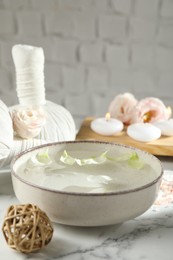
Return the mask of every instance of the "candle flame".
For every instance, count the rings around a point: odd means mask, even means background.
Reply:
[[[167,109],[167,111],[169,118],[172,116],[172,110],[170,106],[168,106]]]
[[[107,113],[106,113],[105,117],[107,121],[111,118],[111,116],[109,112]]]
[[[145,113],[143,117],[143,122],[145,123],[150,121],[152,116],[152,114],[149,110],[149,112]]]

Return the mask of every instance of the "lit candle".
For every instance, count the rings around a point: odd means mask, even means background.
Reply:
[[[172,110],[170,106],[168,106],[167,109],[167,111],[169,118],[172,116]]]
[[[124,126],[122,122],[120,120],[114,119],[110,117],[110,113],[107,113],[104,118],[98,118],[92,121],[91,124],[91,129],[95,132],[101,135],[105,135],[109,136],[117,133],[122,131]]]

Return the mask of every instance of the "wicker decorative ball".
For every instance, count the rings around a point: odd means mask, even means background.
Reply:
[[[24,205],[11,205],[8,209],[4,221],[2,228],[3,233],[7,243],[11,248],[23,253],[28,253],[36,251],[40,249],[46,245],[50,242],[53,234],[53,227],[48,217],[45,212],[44,212],[35,205],[31,204],[26,204]]]

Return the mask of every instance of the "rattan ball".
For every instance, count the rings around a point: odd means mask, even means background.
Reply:
[[[36,251],[42,248],[50,242],[53,234],[53,227],[46,213],[41,210],[38,206],[31,204],[26,204],[24,205],[12,205],[8,208],[7,213],[4,219],[4,222],[2,228],[3,233],[7,243],[11,248],[23,253],[28,253]]]

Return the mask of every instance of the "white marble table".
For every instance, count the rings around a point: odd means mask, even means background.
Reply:
[[[170,202],[163,205],[153,205],[149,210],[139,217],[130,221],[128,221],[120,225],[116,225],[101,227],[84,228],[80,227],[73,227],[54,224],[54,234],[51,242],[43,249],[36,253],[27,255],[16,252],[8,247],[1,231],[0,232],[0,260],[41,259],[47,260],[51,259],[72,260],[99,260],[103,259],[120,260],[173,260],[173,203]],[[13,204],[19,203],[14,194],[11,181],[10,173],[0,171],[0,224],[2,227],[3,218],[8,207]],[[165,170],[165,174],[173,174],[173,158],[161,158]]]

